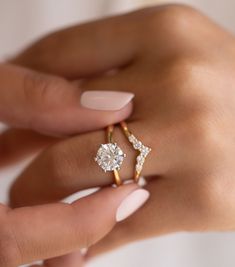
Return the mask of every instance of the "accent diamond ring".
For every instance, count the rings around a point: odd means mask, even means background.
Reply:
[[[98,164],[105,172],[109,171],[113,171],[116,185],[118,186],[122,184],[122,181],[119,174],[118,170],[120,170],[121,166],[126,155],[118,145],[113,140],[113,136],[114,126],[112,125],[107,128],[107,135],[108,143],[104,144],[101,144],[98,150],[96,155],[95,160]]]
[[[124,121],[120,123],[122,129],[125,135],[128,139],[129,141],[132,145],[134,149],[139,151],[140,152],[136,159],[136,163],[135,170],[134,179],[137,183],[139,181],[140,175],[143,168],[144,163],[147,156],[151,150],[152,149],[142,144],[142,142],[137,139],[129,130],[127,125]]]

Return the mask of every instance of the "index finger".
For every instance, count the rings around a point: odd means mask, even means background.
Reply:
[[[123,94],[116,92],[115,96],[119,99],[116,102],[115,97],[100,94],[99,98],[86,97],[86,101],[91,101],[100,107],[95,110],[83,107],[81,101],[82,89],[67,81],[59,77],[39,73],[23,68],[11,65],[0,64],[0,121],[15,127],[25,128],[52,135],[65,135],[84,132],[102,128],[108,125],[121,120],[129,116],[132,109],[131,101],[133,94],[127,93]],[[105,103],[109,106],[113,99],[115,105],[107,110],[102,109],[101,104],[105,107]]]

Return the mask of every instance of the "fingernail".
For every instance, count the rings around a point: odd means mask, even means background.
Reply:
[[[120,205],[117,210],[116,215],[116,221],[119,222],[125,219],[131,215],[135,212],[141,207],[143,206],[143,205],[148,199],[150,195],[150,194],[147,190],[141,189],[137,189],[125,198]]]
[[[82,94],[81,99],[81,104],[82,106],[90,109],[99,110],[113,111],[122,109],[124,107],[133,99],[134,95],[135,94],[127,92],[109,91],[86,91]]]

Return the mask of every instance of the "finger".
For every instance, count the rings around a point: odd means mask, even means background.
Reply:
[[[113,183],[113,174],[109,172],[104,175],[102,171],[93,160],[101,143],[107,143],[105,131],[96,131],[98,132],[83,135],[62,143],[43,153],[19,178],[14,185],[11,191],[12,206],[45,203],[63,198],[79,190],[89,188],[95,186],[104,186]],[[177,162],[179,158],[173,158],[171,151],[180,149],[181,143],[175,142],[176,134],[171,134],[159,115],[159,120],[152,121],[151,109],[137,96],[135,102],[137,102],[137,106],[129,124],[129,129],[146,145],[153,149],[144,163],[143,176],[156,175],[164,175],[170,168],[173,162]],[[120,130],[115,127],[115,132],[114,139],[127,155],[120,172],[123,180],[132,178],[136,161],[137,153],[129,143]],[[125,86],[129,89],[134,87],[132,79],[127,79],[128,75],[128,69],[118,74],[104,78],[97,78],[85,83],[86,89],[107,89],[113,87],[113,84],[122,90]],[[160,116],[162,104],[158,105]],[[143,110],[146,117],[142,119]],[[142,82],[136,84],[137,89]],[[150,134],[154,128],[154,134]],[[24,192],[23,198],[20,192]]]
[[[117,122],[129,116],[132,108],[130,95],[126,94],[122,97],[121,106],[110,111],[95,110],[82,107],[80,101],[81,89],[61,78],[41,74],[22,68],[10,65],[2,65],[0,67],[0,120],[12,126],[31,129],[36,131],[55,135],[70,134],[103,128],[109,124]],[[105,100],[110,102],[110,99]]]
[[[85,262],[85,260],[83,256],[80,252],[74,252],[69,254],[53,258],[53,259],[46,260],[42,265],[33,265],[29,267],[83,267]]]
[[[44,263],[45,267],[80,267],[84,266],[84,258],[81,252],[74,252],[72,253],[58,257],[51,259],[45,261]]]
[[[9,264],[5,266],[14,266],[41,259],[51,258],[67,254],[79,249],[88,247],[96,242],[110,231],[116,223],[116,218],[119,208],[123,201],[136,192],[140,192],[135,184],[114,188],[107,188],[99,191],[93,194],[78,200],[71,204],[58,203],[32,207],[25,207],[5,212],[5,228],[1,228],[2,244],[6,244],[4,251],[1,251],[1,259]]]
[[[103,130],[77,136],[59,143],[43,152],[20,176],[13,185],[10,192],[11,205],[15,207],[17,206],[32,205],[42,203],[46,203],[67,197],[69,195],[83,189],[109,185],[114,183],[113,172],[104,172],[97,164],[94,159],[98,149],[101,144],[106,142],[106,132]],[[126,180],[133,177],[136,159],[138,152],[132,147],[118,126],[114,131],[114,139],[127,155],[122,165],[120,172],[121,179]],[[153,149],[146,160],[143,171],[143,175],[151,175],[163,172],[168,163],[163,156],[165,147],[159,142],[158,152]],[[153,140],[147,138],[148,129],[146,126],[150,122],[146,121],[144,122],[134,122],[129,124],[130,129],[138,135],[143,136],[142,140],[144,144],[152,147]],[[158,159],[156,162],[156,156]]]
[[[42,153],[39,158],[35,160],[33,164],[28,168],[22,174],[13,185],[10,192],[10,200],[13,207],[46,203],[61,199],[80,190],[92,187],[110,185],[114,181],[112,172],[104,174],[94,161],[97,150],[100,144],[107,142],[106,134],[103,130],[79,136],[61,143]],[[131,147],[119,129],[115,129],[115,139],[124,151],[129,155],[122,166],[121,177],[123,180],[128,179],[133,176],[133,171],[135,164],[137,154]],[[90,89],[89,85],[93,82],[94,88],[98,87],[101,91],[102,85],[106,88],[111,88],[113,84],[122,91],[124,84],[125,75],[119,74],[112,77],[96,79],[93,81],[86,82],[85,87]],[[139,136],[148,136],[148,132],[145,127],[149,122],[145,120],[145,125],[141,123],[131,123],[130,129]],[[144,172],[145,175],[151,175],[152,171],[149,172],[145,165]],[[143,140],[142,141],[151,147],[152,140]],[[154,150],[151,154],[152,161],[156,155]],[[157,164],[158,171],[161,172],[160,164]],[[158,140],[164,140],[159,136]],[[155,162],[152,166],[156,166]]]
[[[44,135],[28,130],[15,129],[11,128],[12,129],[8,129],[0,135],[0,167],[4,166],[5,167],[8,165],[13,164],[26,158],[34,154],[40,150],[54,143],[60,139],[55,138]]]
[[[196,196],[188,195],[188,179],[181,181],[163,177],[164,178],[156,178],[149,183],[145,188],[150,192],[151,197],[145,206],[125,221],[119,224],[103,239],[93,246],[89,248],[86,258],[89,260],[99,255],[115,249],[126,244],[174,232],[189,230],[193,231],[192,226],[190,230],[189,225],[194,225],[195,229],[201,229],[204,227],[202,221],[197,219],[200,217],[195,211],[197,207],[195,207],[192,200]],[[195,195],[197,190],[195,188]]]
[[[80,25],[54,33],[44,38],[25,51],[19,56],[12,60],[12,62],[38,70],[64,76],[68,78],[76,78],[99,73],[128,64],[136,55],[142,43],[141,38],[143,37],[139,33],[143,27],[141,18],[144,17],[146,12],[142,11],[138,11],[131,14],[118,16]]]

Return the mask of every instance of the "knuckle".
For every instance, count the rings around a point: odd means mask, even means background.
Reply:
[[[172,57],[166,67],[169,71],[167,73],[169,81],[173,80],[173,82],[177,84],[176,85],[177,89],[181,89],[182,85],[187,84],[187,86],[193,82],[197,79],[199,75],[205,67],[203,62],[198,59],[198,60],[180,54],[173,57]]]
[[[34,129],[38,129],[39,125],[43,124],[47,121],[50,121],[52,115],[56,112],[58,115],[64,113],[63,107],[67,101],[66,97],[69,96],[68,91],[68,84],[63,78],[59,78],[42,74],[34,73],[35,72],[30,72],[25,75],[23,81],[23,103],[31,113],[27,118],[28,121],[26,123],[30,128]]]
[[[193,198],[195,202],[193,206],[196,210],[196,214],[199,215],[202,221],[202,227],[208,226],[213,227],[213,224],[218,222],[218,221],[222,215],[225,219],[226,213],[224,212],[231,204],[231,194],[234,194],[234,181],[227,171],[227,167],[230,162],[227,151],[227,142],[224,137],[219,128],[209,116],[203,115],[193,121],[195,125],[188,130],[187,136],[191,139],[189,142],[195,160],[192,164],[192,167],[199,180],[195,184],[194,192],[195,194]]]
[[[159,28],[165,27],[164,28],[165,33],[172,33],[185,34],[185,29],[190,27],[192,26],[191,22],[198,12],[198,11],[187,5],[181,4],[169,4],[171,5],[166,5],[160,8],[157,7],[149,9],[147,13],[147,18],[145,22],[146,26],[147,26],[150,33],[151,34],[159,35]]]
[[[220,129],[220,128],[213,115],[206,111],[198,111],[199,114],[195,115],[192,119],[192,124],[190,133],[191,137],[194,142],[193,142],[197,148],[198,152],[202,155],[205,160],[206,158],[207,165],[208,167],[216,167],[218,162],[223,162],[227,159],[226,155],[226,151],[225,142],[223,134]],[[210,166],[209,162],[213,163]]]
[[[184,144],[186,144],[186,151],[190,151],[193,152],[193,156],[196,160],[190,163],[193,168],[202,174],[205,174],[209,176],[217,175],[218,171],[225,165],[228,158],[227,154],[226,143],[223,134],[218,126],[214,121],[212,117],[204,112],[199,112],[202,114],[196,114],[191,117],[189,122],[183,124],[183,133],[180,137],[180,141]]]
[[[33,108],[36,108],[35,107],[41,111],[47,111],[51,109],[55,108],[55,104],[59,104],[59,101],[54,101],[58,98],[55,98],[67,82],[63,78],[59,78],[36,73],[32,72],[28,72],[30,73],[25,74],[23,82],[23,89],[25,104],[29,105]]]
[[[172,88],[174,88],[173,94],[175,98],[179,100],[182,104],[186,105],[188,109],[193,110],[199,111],[206,108],[210,108],[213,101],[211,101],[210,91],[204,89],[209,78],[214,75],[214,70],[208,64],[204,59],[190,57],[183,55],[181,53],[170,58],[169,62],[166,64],[165,69],[167,69],[167,73],[164,69],[161,77],[161,81],[169,91],[172,95]]]

